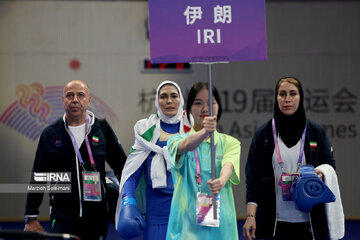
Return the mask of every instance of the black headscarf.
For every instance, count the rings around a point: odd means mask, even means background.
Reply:
[[[279,80],[276,85],[275,90],[274,116],[276,128],[280,135],[282,140],[285,144],[289,148],[295,145],[300,140],[306,124],[306,118],[303,101],[304,95],[302,86],[301,82],[297,79],[293,77],[287,77]],[[279,82],[284,79],[293,79],[297,81],[299,85],[298,89],[299,91],[300,99],[298,108],[295,113],[291,115],[287,115],[283,114],[279,108],[277,99]]]

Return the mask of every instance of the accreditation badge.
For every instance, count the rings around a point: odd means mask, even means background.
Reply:
[[[281,177],[280,178],[280,184],[282,191],[282,195],[283,201],[292,201],[293,199],[291,193],[291,188],[292,184],[296,179],[299,175],[300,174],[292,174],[282,173]]]
[[[100,202],[102,199],[101,191],[101,187],[100,172],[86,171],[82,172],[83,180],[83,191],[84,201],[95,201]]]
[[[219,198],[220,200],[220,194],[217,194],[216,203],[217,219],[214,219],[213,212],[213,206],[212,201],[213,197],[208,195],[205,193],[198,192],[197,194],[196,215],[196,223],[203,226],[215,227],[219,227],[220,209],[220,203]]]

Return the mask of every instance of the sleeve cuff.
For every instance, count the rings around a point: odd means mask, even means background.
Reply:
[[[256,202],[248,202],[247,205],[251,205],[250,204],[257,206],[256,207],[258,206]]]

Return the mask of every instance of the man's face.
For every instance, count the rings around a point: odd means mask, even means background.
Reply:
[[[86,119],[86,111],[90,105],[91,99],[88,88],[83,82],[76,80],[68,83],[64,88],[64,93],[62,98],[67,119],[69,125],[74,124],[83,124]]]

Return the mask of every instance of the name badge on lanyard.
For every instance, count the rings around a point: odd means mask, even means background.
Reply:
[[[99,202],[102,200],[101,187],[100,172],[86,171],[82,172],[83,180],[83,191],[84,201],[94,201]]]
[[[214,219],[213,212],[213,206],[212,201],[213,197],[209,196],[205,193],[198,192],[197,194],[196,215],[196,223],[203,226],[215,227],[219,227],[220,208],[220,204],[219,197],[220,199],[220,194],[216,194],[216,205],[217,219]]]
[[[196,161],[196,175],[195,177],[199,188],[199,192],[197,192],[196,205],[196,224],[198,224],[204,226],[215,227],[219,227],[220,221],[219,223],[220,214],[219,216],[220,210],[220,194],[216,194],[216,213],[217,217],[218,218],[214,219],[214,207],[212,203],[213,197],[201,192],[201,182],[202,184],[201,175],[200,162],[198,152],[195,148],[194,153]]]
[[[100,173],[96,171],[95,163],[88,138],[87,132],[88,128],[89,120],[90,119],[86,118],[85,127],[85,132],[84,137],[91,164],[92,167],[95,171],[85,171],[85,165],[74,136],[70,130],[69,130],[66,122],[66,128],[67,128],[71,138],[74,149],[76,153],[77,158],[79,162],[80,166],[82,166],[84,170],[82,173],[83,193],[83,200],[86,201],[94,201],[98,202],[102,201]]]
[[[279,185],[281,186],[282,192],[283,201],[292,201],[291,188],[292,184],[296,178],[300,175],[297,173],[293,174],[283,173],[282,174],[280,178]]]

